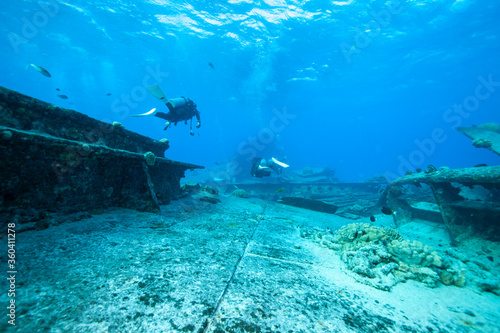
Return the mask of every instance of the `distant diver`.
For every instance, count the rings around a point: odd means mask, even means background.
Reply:
[[[281,175],[283,169],[290,166],[275,159],[274,157],[269,160],[264,159],[259,157],[255,157],[252,161],[251,175],[254,177],[261,178],[269,176],[273,173],[271,172],[274,171],[279,175]]]
[[[168,129],[172,123],[176,126],[178,122],[184,121],[186,125],[189,119],[190,123],[190,135],[194,136],[194,132],[192,128],[192,118],[196,117],[197,121],[196,128],[200,128],[201,124],[200,114],[195,103],[190,98],[183,97],[171,99],[167,99],[161,88],[156,84],[146,89],[157,99],[165,103],[169,110],[169,113],[159,112],[154,108],[148,112],[142,114],[134,115],[134,117],[147,116],[155,116],[167,120],[165,124],[164,130]]]

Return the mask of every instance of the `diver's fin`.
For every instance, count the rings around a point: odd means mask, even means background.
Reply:
[[[156,108],[153,108],[153,109],[147,112],[142,114],[132,115],[132,117],[136,117],[149,116],[155,116],[158,111],[157,112]]]
[[[161,101],[166,102],[167,100],[167,99],[164,93],[158,84],[156,84],[152,86],[146,88],[154,97]]]
[[[286,168],[290,166],[286,164],[277,160],[273,157],[272,156],[272,161],[277,164],[284,168]]]

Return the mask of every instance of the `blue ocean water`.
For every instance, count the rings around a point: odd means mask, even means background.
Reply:
[[[281,0],[179,1],[158,0],[138,1],[24,1],[3,2],[0,12],[2,74],[0,85],[67,108],[71,108],[101,120],[121,122],[126,128],[156,139],[169,138],[171,146],[165,157],[206,166],[226,166],[227,176],[240,180],[248,177],[249,159],[254,156],[285,158],[292,170],[320,166],[335,168],[340,181],[359,181],[378,174],[394,177],[409,169],[428,166],[469,167],[479,163],[498,164],[499,158],[488,150],[474,148],[470,140],[455,130],[454,126],[467,126],[499,121],[500,93],[500,24],[500,2],[488,0],[389,1],[285,1]],[[156,118],[135,118],[130,115],[146,112],[154,107],[165,112],[167,107],[146,92],[145,87],[158,83],[169,98],[185,96],[195,101],[201,113],[202,127],[190,137],[188,127],[182,123],[163,132],[163,120]],[[52,75],[50,79],[26,67],[29,62],[46,68]],[[67,94],[67,100],[56,97]]]

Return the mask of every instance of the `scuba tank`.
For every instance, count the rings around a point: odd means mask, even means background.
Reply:
[[[170,111],[174,110],[172,109],[177,109],[194,104],[191,100],[184,97],[179,97],[181,98],[177,98],[169,99],[167,103],[166,104]]]
[[[168,103],[174,108],[176,108],[184,106],[187,104],[187,99],[183,97],[179,98],[170,99]]]

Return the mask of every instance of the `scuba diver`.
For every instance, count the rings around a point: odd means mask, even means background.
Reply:
[[[274,171],[280,176],[284,168],[290,167],[288,165],[275,159],[274,157],[268,160],[258,157],[252,159],[252,163],[251,174],[254,177],[261,178],[269,176],[273,173],[271,172]]]
[[[178,122],[184,121],[186,125],[189,119],[190,123],[190,133],[193,137],[194,133],[192,126],[192,118],[196,117],[197,121],[196,128],[200,128],[201,124],[200,114],[195,103],[190,98],[183,97],[171,99],[167,99],[161,88],[156,83],[155,85],[147,88],[150,93],[159,100],[165,103],[165,104],[169,110],[169,113],[159,112],[154,108],[148,112],[136,115],[132,115],[133,117],[150,116],[155,116],[166,120],[165,126],[164,130],[168,129],[172,123],[176,126]]]

